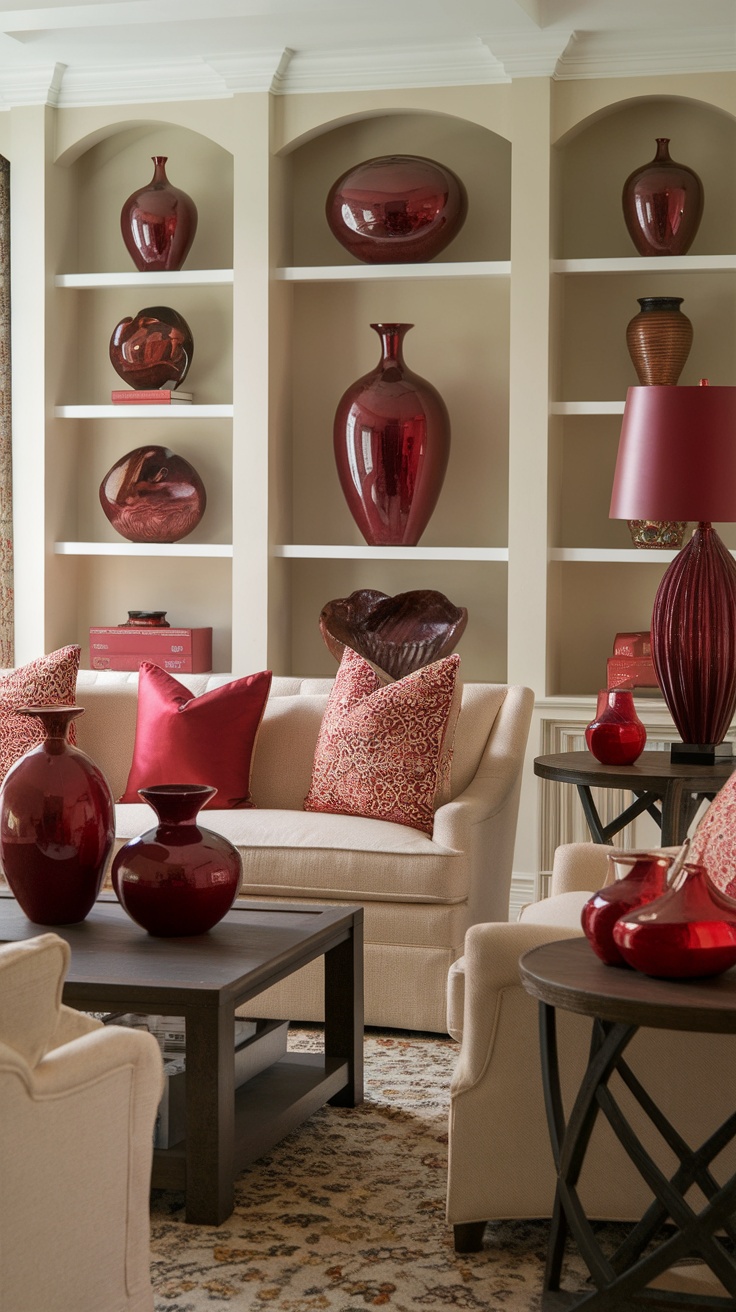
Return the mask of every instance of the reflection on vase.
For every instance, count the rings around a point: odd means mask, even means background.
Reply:
[[[463,225],[467,212],[467,196],[463,183],[452,170],[425,157],[409,155],[391,155],[367,160],[345,172],[331,187],[326,204],[327,222],[334,236],[356,258],[369,263],[421,262],[430,260],[447,246]]]
[[[402,355],[403,337],[413,324],[370,324],[381,338],[382,354],[378,367],[349,386],[339,402],[334,421],[334,450],[341,486],[351,513],[366,541],[371,545],[416,545],[433,513],[444,479],[450,451],[450,423],[446,406],[434,386],[407,368]]]
[[[607,765],[631,765],[643,751],[646,740],[646,730],[635,710],[632,691],[618,688],[602,690],[598,694],[596,717],[586,728],[585,737],[588,748],[598,761]]]
[[[242,878],[242,862],[237,849],[225,837],[196,824],[199,810],[216,792],[216,788],[195,784],[170,784],[141,789],[140,794],[154,809],[158,818],[157,825],[124,845],[115,856],[112,868],[113,887],[121,904],[132,920],[155,936],[167,937],[199,935],[206,932],[219,922],[231,907],[238,893]]]
[[[109,345],[110,361],[121,379],[135,390],[150,389],[175,390],[182,383],[188,372],[193,356],[193,337],[187,322],[177,311],[165,306],[142,308],[135,316],[122,319],[115,327]]]
[[[206,493],[201,478],[191,464],[165,447],[151,446],[136,449],[119,459],[102,480],[99,491],[101,506],[110,523],[126,539],[133,542],[174,543],[189,534],[199,523],[206,507]]]
[[[639,851],[617,851],[609,854],[608,861],[614,875],[613,882],[608,883],[587,900],[581,914],[581,925],[594,951],[608,965],[622,966],[626,964],[613,938],[613,929],[620,916],[660,897],[666,890],[668,873],[675,857],[661,852]]]
[[[647,164],[635,169],[628,177],[623,187],[622,200],[624,218],[628,232],[640,255],[682,255],[689,250],[699,227],[703,210],[703,187],[700,179],[693,169],[672,160],[669,153],[669,138],[658,138],[655,157]]]
[[[130,195],[122,207],[120,219],[123,239],[137,269],[144,271],[173,271],[181,269],[192,245],[197,229],[198,215],[195,203],[187,193],[169,183],[165,167],[168,157],[153,156],[154,173],[150,183]]]
[[[628,912],[617,921],[613,931],[615,943],[627,964],[647,975],[663,978],[695,978],[720,974],[736,964],[736,902],[713,885],[702,865],[690,863],[684,865],[672,888],[638,912]]]
[[[99,893],[114,837],[114,801],[104,774],[86,754],[68,742],[69,725],[85,709],[79,706],[19,707],[17,714],[36,716],[45,730],[46,739],[19,759],[8,772],[0,790],[0,865],[10,888],[28,919],[45,926],[78,923],[88,915]]]

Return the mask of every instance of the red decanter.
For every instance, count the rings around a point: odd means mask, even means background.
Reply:
[[[668,873],[675,857],[664,852],[642,851],[615,852],[607,857],[615,872],[614,880],[592,895],[583,908],[581,915],[582,928],[594,951],[607,965],[622,966],[627,964],[614,940],[614,927],[621,916],[659,898],[666,890]]]
[[[710,880],[703,865],[687,862],[675,879],[673,886],[660,897],[638,911],[625,913],[615,924],[613,934],[615,943],[627,964],[649,976],[678,979],[703,977],[720,974],[736,964],[736,902],[716,888]]]

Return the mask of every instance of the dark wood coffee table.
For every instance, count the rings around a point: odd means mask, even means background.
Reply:
[[[52,928],[71,945],[72,958],[63,996],[65,1004],[90,1012],[116,1011],[184,1016],[186,1023],[186,1139],[174,1147],[154,1152],[152,1186],[184,1191],[187,1222],[220,1225],[233,1211],[235,1176],[325,1103],[355,1107],[363,1098],[363,908],[358,906],[330,907],[241,903],[207,934],[189,938],[153,938],[133,923],[115,900],[101,900],[82,924]],[[325,979],[324,1053],[289,1053],[236,1091],[234,1085],[234,1012],[272,985],[318,957],[324,957]],[[0,942],[23,940],[47,931],[28,920],[11,897],[0,896]]]
[[[732,1311],[736,1306],[736,1174],[719,1184],[712,1163],[736,1135],[736,1091],[731,1116],[700,1145],[689,1146],[643,1088],[625,1061],[625,1050],[639,1027],[736,1035],[736,967],[716,978],[680,981],[649,978],[635,971],[607,967],[597,958],[584,937],[549,943],[526,952],[519,961],[522,984],[540,1003],[540,1037],[546,1110],[558,1179],[544,1282],[542,1308],[589,1308],[591,1312],[628,1312],[637,1307]],[[577,1186],[597,1114],[604,1114],[626,1153],[644,1178],[653,1196],[653,1201],[613,1254],[604,1253],[595,1228],[584,1214]],[[593,1025],[588,1067],[569,1115],[565,1116],[558,1063],[555,1012],[558,1007],[592,1018]],[[614,1070],[669,1148],[678,1165],[668,1179],[635,1134],[630,1120],[609,1086]],[[719,1279],[729,1296],[688,1294],[649,1288],[650,1282],[691,1255],[701,1259]],[[596,1287],[577,1294],[559,1288],[567,1232],[571,1232]],[[707,1201],[701,1206],[689,1191],[696,1183]],[[682,1079],[696,1078],[693,1072],[683,1071]]]

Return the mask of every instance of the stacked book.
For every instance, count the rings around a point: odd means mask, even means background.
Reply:
[[[113,404],[167,405],[172,404],[192,404],[192,393],[165,389],[134,390],[128,389],[111,391],[111,399]]]

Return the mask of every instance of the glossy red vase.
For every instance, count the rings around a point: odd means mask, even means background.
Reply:
[[[595,719],[585,729],[586,744],[591,752],[601,763],[609,765],[631,765],[643,751],[646,740],[646,730],[635,710],[632,691],[623,689],[607,689],[599,692]]]
[[[68,742],[68,730],[73,719],[84,711],[80,706],[24,707],[17,713],[36,716],[45,729],[46,739],[13,764],[0,788],[0,864],[8,884],[25,915],[35,923],[46,925],[72,924],[85,920],[99,893],[115,833],[114,800],[103,773],[85,753]]]
[[[467,215],[467,196],[464,185],[452,170],[426,157],[410,155],[390,155],[367,160],[348,170],[332,185],[326,203],[327,222],[334,236],[356,258],[369,263],[419,262],[430,260],[444,249],[460,230]]]
[[[189,462],[165,447],[150,446],[135,449],[119,459],[105,476],[100,486],[99,495],[103,511],[111,524],[125,538],[132,542],[173,543],[188,535],[199,523],[206,507],[206,492],[200,476]]]
[[[700,179],[693,169],[672,160],[669,153],[669,138],[656,139],[657,148],[655,156],[649,163],[634,170],[624,184],[622,196],[623,213],[628,232],[638,252],[642,255],[682,255],[689,250],[699,227],[703,211],[703,187]]]
[[[413,324],[371,324],[381,339],[382,356],[376,369],[351,384],[340,400],[334,420],[334,449],[339,479],[351,514],[369,545],[417,545],[436,505],[445,476],[450,450],[450,419],[443,399],[431,384],[405,367],[402,351],[403,337]]]
[[[184,381],[192,360],[194,345],[191,331],[185,319],[177,311],[165,306],[144,307],[136,316],[123,318],[115,327],[109,345],[110,361],[121,379],[134,390],[157,389],[175,390]]]
[[[614,941],[627,964],[647,975],[662,978],[696,978],[720,974],[736,964],[736,902],[714,886],[702,865],[691,863],[684,865],[672,888],[639,912],[626,913],[614,925]]]
[[[144,271],[174,271],[182,268],[196,234],[198,215],[195,203],[187,193],[169,183],[165,167],[168,157],[153,157],[154,173],[149,184],[128,197],[121,210],[121,232],[127,249],[137,269]]]
[[[662,853],[630,851],[613,853],[607,858],[616,871],[614,880],[595,893],[584,905],[581,915],[581,925],[594,951],[607,965],[622,966],[627,965],[613,937],[614,926],[621,916],[660,897],[666,890],[668,873],[673,863],[673,856]]]
[[[166,937],[199,935],[206,932],[219,922],[231,907],[238,893],[242,878],[242,862],[237,850],[225,837],[197,825],[198,811],[218,790],[205,785],[191,784],[172,784],[141,789],[140,794],[156,811],[159,824],[128,842],[115,855],[112,868],[113,887],[122,906],[134,921],[154,936]]]

